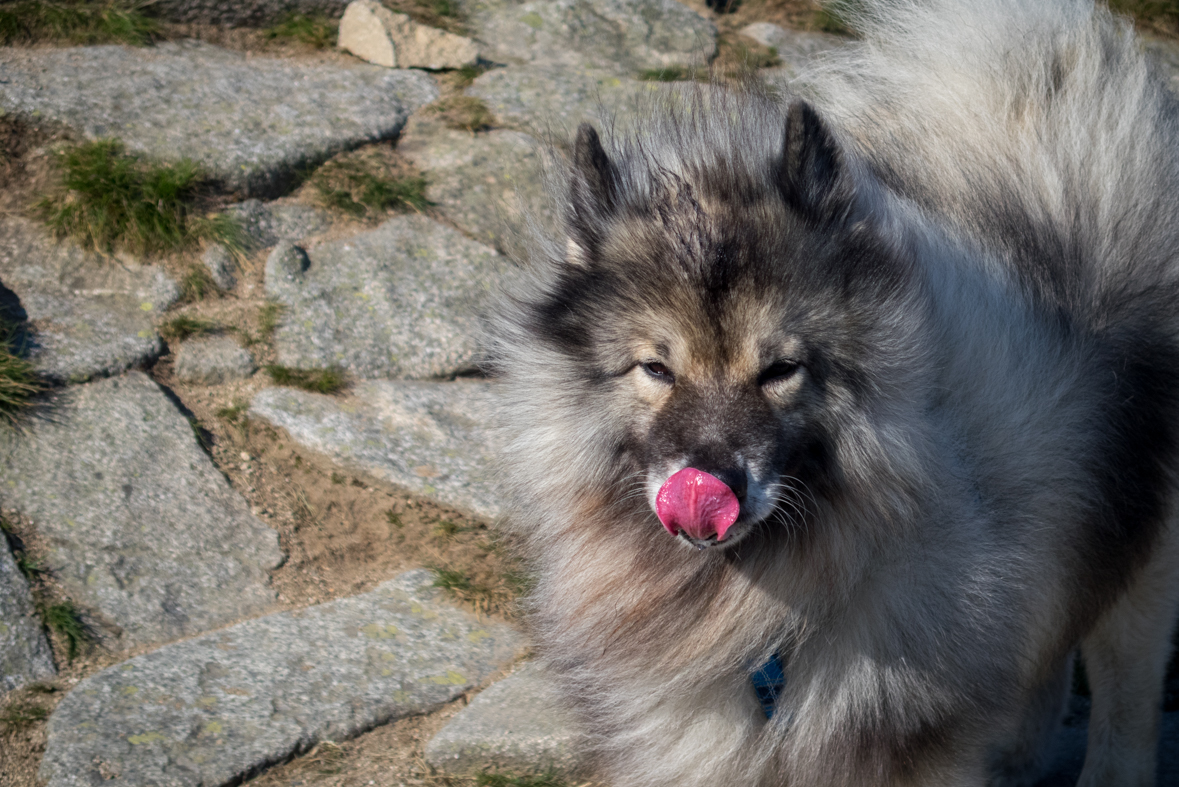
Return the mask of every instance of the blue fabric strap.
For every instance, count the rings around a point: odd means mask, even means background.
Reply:
[[[758,699],[767,718],[772,718],[777,700],[785,685],[785,678],[781,661],[778,655],[774,654],[768,661],[757,669],[751,676],[751,680]]]

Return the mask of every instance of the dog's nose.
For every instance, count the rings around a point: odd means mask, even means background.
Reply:
[[[745,500],[748,486],[746,473],[743,468],[736,467],[711,470],[709,472],[728,486],[739,502],[743,504]]]

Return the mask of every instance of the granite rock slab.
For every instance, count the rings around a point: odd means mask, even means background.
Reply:
[[[337,19],[342,13],[349,0],[152,0],[151,13],[169,21],[185,23],[200,23],[230,27],[249,26],[257,27],[275,24],[294,13],[306,15],[322,15]]]
[[[571,66],[544,67],[518,66],[489,71],[481,76],[465,91],[467,95],[481,99],[502,124],[519,128],[546,140],[562,141],[570,138],[580,122],[589,121],[601,128],[616,120],[626,123],[633,119],[635,97],[652,94],[660,89],[659,83],[642,82],[604,70]]]
[[[466,233],[517,260],[526,260],[532,224],[547,236],[556,236],[557,210],[545,189],[545,148],[535,138],[518,131],[498,129],[475,135],[448,128],[437,119],[419,115],[410,119],[398,141],[397,150],[425,172],[428,184],[425,196],[452,222]]]
[[[715,54],[717,30],[713,24],[685,6],[671,0],[505,0],[463,0],[461,6],[466,13],[483,58],[496,63],[517,64],[595,66],[622,73],[680,65],[703,65]]]
[[[31,682],[53,678],[56,673],[51,652],[40,621],[34,610],[27,581],[17,566],[4,536],[0,533],[0,699],[5,693]]]
[[[181,381],[209,385],[216,385],[247,378],[257,369],[252,355],[232,338],[227,336],[193,339],[183,342],[176,351],[174,373]]]
[[[20,217],[0,216],[0,307],[8,319],[22,324],[18,344],[40,375],[56,382],[75,382],[120,372],[158,357],[163,348],[152,319],[177,300],[180,288],[160,268],[87,252],[71,241],[58,242],[37,225]]]
[[[6,504],[29,518],[48,551],[47,564],[67,595],[85,611],[105,646],[117,650],[190,636],[263,611],[275,600],[266,573],[282,561],[276,533],[251,514],[245,500],[228,483],[199,446],[188,421],[159,387],[143,373],[131,372],[123,376],[66,388],[27,419],[21,431],[0,431],[0,492]]]
[[[487,306],[493,286],[503,276],[508,262],[493,250],[423,215],[394,216],[374,230],[305,250],[287,244],[276,246],[266,264],[266,296],[285,306],[274,338],[279,365],[304,368],[340,367],[360,378],[424,378],[449,377],[475,368],[479,360],[478,330],[480,314]]]
[[[121,139],[130,151],[167,162],[191,157],[227,189],[255,197],[276,194],[295,181],[298,172],[344,149],[395,136],[412,110],[438,97],[436,82],[424,73],[359,64],[351,67],[247,56],[197,41],[181,41],[145,48],[101,46],[60,49],[0,49],[0,108],[10,113],[63,123],[91,139],[113,137]]]
[[[442,771],[457,774],[501,770],[517,773],[549,773],[565,777],[584,775],[586,766],[578,747],[579,734],[574,721],[562,707],[555,687],[535,664],[528,663],[480,693],[429,741],[425,750],[425,758],[430,765]]]
[[[128,660],[83,680],[66,696],[51,717],[41,775],[51,787],[79,787],[100,784],[115,787],[203,787],[227,784],[309,748],[322,739],[340,741],[402,716],[425,713],[475,687],[512,661],[524,638],[505,624],[479,619],[444,602],[430,572],[417,569],[361,595],[249,621]]]
[[[392,11],[375,0],[354,0],[347,6],[339,25],[338,46],[369,62],[388,67],[439,69],[455,69],[474,64],[478,57],[478,48],[471,39],[415,22],[408,15]]]
[[[505,506],[495,478],[496,458],[499,453],[499,439],[491,426],[498,396],[494,382],[460,380],[449,382],[369,381],[356,386],[348,397],[332,397],[277,387],[265,389],[254,396],[249,413],[287,431],[296,442],[319,452],[352,469],[369,474],[445,504],[488,519],[495,519]]]

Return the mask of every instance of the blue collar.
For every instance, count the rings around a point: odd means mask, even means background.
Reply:
[[[752,673],[751,678],[752,684],[767,719],[772,718],[777,700],[785,686],[785,678],[781,661],[778,654],[774,654],[769,660]]]

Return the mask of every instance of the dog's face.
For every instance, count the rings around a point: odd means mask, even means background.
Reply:
[[[578,134],[570,207],[567,263],[537,320],[596,396],[596,416],[618,424],[614,458],[619,480],[616,495],[644,501],[669,533],[695,548],[729,547],[759,532],[801,531],[810,499],[835,481],[832,445],[845,410],[859,406],[872,384],[871,358],[895,294],[904,288],[904,271],[875,241],[868,222],[854,215],[854,192],[841,171],[833,142],[808,108],[791,113],[781,162],[769,162],[759,178],[741,178],[722,162],[709,172],[660,173],[638,199],[621,186],[628,175],[609,159],[592,129],[585,125]]]

